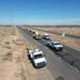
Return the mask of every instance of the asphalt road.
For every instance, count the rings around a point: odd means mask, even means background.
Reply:
[[[80,51],[78,51],[69,47],[64,45],[64,50],[60,52],[57,52],[51,49],[55,54],[59,56],[63,59],[68,63],[80,71]],[[42,40],[36,40],[39,42],[43,45],[47,47],[46,44],[48,44],[48,40],[40,39]],[[31,36],[32,36],[32,33],[30,32],[27,33]],[[24,30],[25,32],[27,31],[25,30]],[[50,49],[50,48],[49,47],[49,49]]]
[[[78,51],[69,47],[64,45],[64,50],[60,52],[57,52],[51,49],[55,54],[59,56],[63,59],[68,63],[80,71],[80,51]],[[46,45],[48,42],[48,40],[40,39],[42,40],[36,40],[39,42],[43,45],[47,47]],[[28,35],[32,36],[32,33],[31,32],[27,32],[28,34]],[[25,28],[24,31],[26,32]],[[50,48],[49,47],[49,49],[50,49]]]
[[[26,41],[32,45],[29,46],[33,45],[34,46],[35,45],[41,49],[42,49],[44,53],[46,56],[47,62],[47,66],[51,73],[55,78],[59,76],[65,77],[64,78],[64,80],[80,80],[80,73],[78,72],[76,71],[78,70],[76,70],[68,64],[62,59],[59,57],[55,55],[55,53],[45,46],[41,44],[43,43],[38,42],[32,38],[29,34],[29,32],[27,32],[23,29],[22,28],[18,28],[20,32],[23,36],[25,40]],[[45,44],[45,43],[44,42],[44,44]]]
[[[62,35],[62,33],[49,31],[37,29],[34,30],[38,30],[46,32],[55,34],[60,35]],[[72,37],[70,38],[80,39],[80,36],[71,35],[69,34],[65,34],[66,37]]]

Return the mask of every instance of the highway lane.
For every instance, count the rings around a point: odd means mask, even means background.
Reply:
[[[64,45],[64,50],[60,52],[57,52],[51,49],[55,54],[59,56],[71,65],[80,71],[80,52],[76,50]],[[48,41],[43,39],[39,40],[36,40],[45,46],[48,47],[46,46],[48,42]],[[32,36],[32,33],[30,32],[26,32],[31,36]],[[25,30],[24,30],[25,32],[27,31]],[[49,49],[50,49],[50,48],[49,47]]]
[[[55,54],[59,56],[71,65],[80,71],[80,52],[66,46],[64,46],[64,50],[59,52],[55,51],[52,49],[51,49]],[[47,43],[48,45],[48,41],[41,39],[43,40],[39,40],[39,42],[45,46],[46,46]],[[49,49],[50,49],[50,48],[49,47]]]
[[[19,30],[22,34],[24,37],[25,41],[29,41],[28,42],[32,44],[30,45],[34,44],[35,46],[35,44],[41,49],[42,49],[45,54],[46,54],[47,64],[48,69],[49,69],[53,76],[55,76],[55,78],[59,76],[63,76],[64,78],[64,80],[80,80],[80,75],[79,77],[80,74],[77,72],[71,67],[60,58],[55,55],[55,53],[50,50],[46,47],[39,43],[30,36],[29,36],[27,31],[26,33],[23,29],[19,28]]]
[[[38,29],[34,29],[36,30],[42,31],[55,34],[60,35],[62,35],[62,33],[49,31]],[[80,39],[80,36],[71,35],[69,34],[65,34],[66,37],[72,37],[70,38]],[[35,28],[31,28],[33,29]]]

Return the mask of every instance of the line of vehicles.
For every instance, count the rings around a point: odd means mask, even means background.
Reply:
[[[51,39],[50,35],[49,34],[45,34],[41,36],[41,34],[40,33],[36,31],[35,33],[34,31],[32,37],[37,40],[43,39],[48,41],[48,42],[47,46],[53,49],[54,50],[59,51],[63,50],[64,47],[63,46],[60,42],[52,40]]]
[[[40,50],[37,48],[33,50],[34,49],[32,49],[28,51],[30,60],[31,60],[33,64],[36,68],[45,66],[47,63],[46,58],[45,60],[45,55],[44,55],[42,50]],[[35,31],[36,32],[33,31],[33,32],[32,31],[33,30],[27,30],[32,33],[32,37],[37,40],[39,40],[43,39],[48,41],[47,47],[48,45],[48,47],[53,49],[54,50],[58,51],[62,51],[64,47],[63,46],[62,44],[56,41],[51,40],[51,38],[49,34],[45,34],[41,36],[41,34],[39,32]]]

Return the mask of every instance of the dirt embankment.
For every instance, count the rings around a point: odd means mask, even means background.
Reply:
[[[26,45],[23,39],[18,36],[20,35],[19,32],[15,33],[15,29],[13,27],[11,28],[3,27],[5,28],[1,27],[0,28],[0,80],[54,80],[52,75],[47,68],[48,67],[46,67],[39,69],[35,69],[32,64],[30,60],[29,61],[27,54],[28,56],[27,50],[27,46],[29,45]]]

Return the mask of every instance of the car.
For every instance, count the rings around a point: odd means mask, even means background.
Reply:
[[[63,46],[62,44],[56,41],[51,41],[49,42],[48,42],[47,46],[57,51],[62,51],[64,47]]]
[[[44,34],[42,38],[46,40],[50,40],[51,39],[49,35],[50,34]]]
[[[43,67],[47,64],[46,60],[42,51],[43,50],[39,50],[38,48],[34,50],[29,50],[29,55],[30,59],[34,65],[34,67],[38,68]]]

